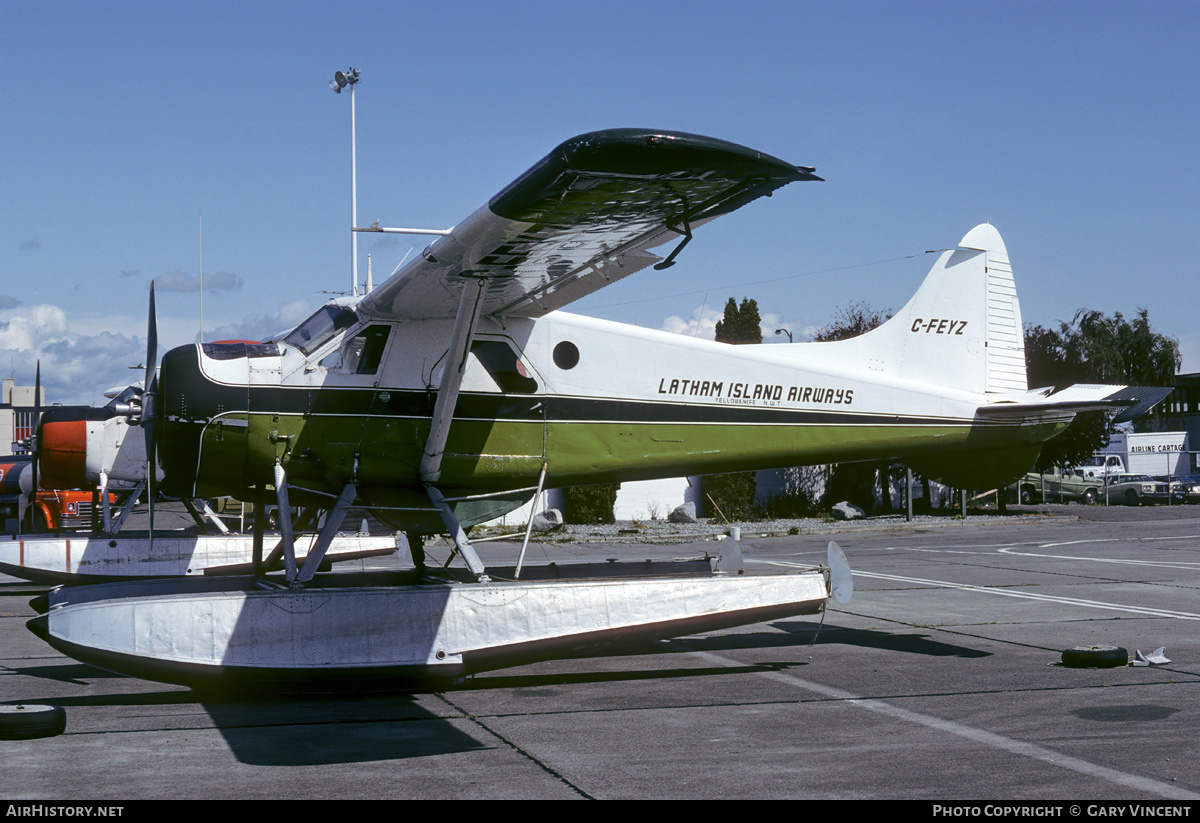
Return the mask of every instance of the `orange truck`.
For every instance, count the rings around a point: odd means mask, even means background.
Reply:
[[[25,512],[25,521],[18,530],[22,491],[22,479],[27,489],[32,482],[32,470],[31,459],[28,455],[0,456],[0,516],[6,533],[91,529],[94,503],[92,492],[79,490],[59,490],[39,488],[32,509]],[[110,493],[110,502],[116,502],[116,497]]]

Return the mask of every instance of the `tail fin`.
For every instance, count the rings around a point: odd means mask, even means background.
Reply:
[[[892,375],[981,394],[1023,393],[1028,391],[1021,314],[1006,247],[998,231],[989,224],[980,224],[965,235],[957,248],[943,252],[912,299],[886,323],[856,338],[823,345],[821,356]]]

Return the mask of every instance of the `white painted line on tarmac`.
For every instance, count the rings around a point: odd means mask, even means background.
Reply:
[[[1049,548],[1059,546],[1076,545],[1096,543],[1115,542],[1120,542],[1128,540],[1130,538],[1094,538],[1090,539],[1083,539],[1068,541],[1053,542],[1037,544],[1042,548]]]
[[[1064,768],[1120,786],[1170,799],[1199,800],[1200,795],[1171,784],[1123,772],[1067,755],[1030,743],[1020,741],[970,726],[902,708],[876,699],[866,698],[841,689],[816,683],[786,672],[762,672],[757,675],[786,685],[796,687],[895,719],[918,724],[928,728],[954,735],[974,742]],[[709,652],[692,652],[697,656],[728,666],[740,666],[744,663]]]
[[[1165,563],[1157,561],[1146,560],[1092,557],[1090,556],[1078,556],[1043,554],[1005,549],[1000,549],[999,553],[1015,556],[1081,561],[1100,563],[1133,565],[1150,567],[1189,570],[1195,570],[1200,567],[1200,562],[1187,562]],[[1046,544],[1047,547],[1066,544]]]
[[[1178,611],[1131,606],[1120,604],[1051,595],[1040,594],[1032,592],[956,583],[950,582],[868,572],[853,570],[852,574],[856,577],[861,577],[952,589],[958,589],[1021,599],[1025,599],[1113,611],[1117,611],[1148,616],[1188,620],[1200,620],[1200,614]],[[756,560],[746,562],[756,562],[773,565],[800,567],[802,565],[779,561]]]

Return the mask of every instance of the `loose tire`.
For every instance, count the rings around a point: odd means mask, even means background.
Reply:
[[[0,709],[0,739],[14,740],[19,739],[31,739],[54,736],[60,734],[65,730],[66,714],[62,707],[42,705],[2,705]]]
[[[1100,668],[1119,667],[1128,665],[1128,651],[1123,647],[1100,645],[1078,646],[1062,651],[1062,662],[1064,666],[1075,668]]]

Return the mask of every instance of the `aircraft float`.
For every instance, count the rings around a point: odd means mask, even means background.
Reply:
[[[152,288],[146,389],[129,396],[128,421],[143,428],[149,485],[184,500],[223,496],[323,512],[323,523],[303,562],[297,559],[290,517],[281,516],[283,575],[266,574],[259,546],[250,576],[115,582],[53,590],[30,627],[54,647],[79,660],[140,677],[187,683],[243,678],[460,676],[631,637],[667,637],[823,610],[832,590],[849,590],[849,570],[833,545],[829,566],[781,574],[745,574],[735,548],[714,561],[638,571],[621,564],[595,568],[486,566],[468,535],[469,528],[524,504],[543,488],[858,460],[897,460],[956,487],[993,488],[1019,476],[1034,462],[1041,446],[1083,409],[1128,408],[1146,396],[1126,387],[1077,386],[1055,394],[1027,386],[1020,309],[1006,247],[994,226],[978,225],[940,256],[913,299],[884,325],[841,342],[734,346],[570,314],[562,307],[648,266],[669,268],[700,226],[793,182],[819,181],[814,170],[718,139],[676,132],[618,128],[569,139],[367,295],[336,298],[287,334],[258,343],[192,344],[168,351],[158,371]],[[408,537],[413,570],[378,574],[316,574],[351,505],[363,506]],[[424,562],[423,535],[450,534],[462,564],[431,569]],[[665,258],[649,250],[674,242]]]

